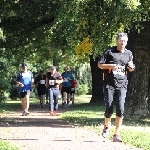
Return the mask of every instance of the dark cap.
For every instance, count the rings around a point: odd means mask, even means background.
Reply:
[[[20,66],[24,67],[28,65],[27,64],[23,64]]]
[[[57,68],[55,66],[51,66],[50,69],[53,70]]]

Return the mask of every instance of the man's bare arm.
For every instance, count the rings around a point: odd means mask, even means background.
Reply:
[[[116,64],[104,64],[98,63],[98,67],[101,69],[115,69],[115,67],[119,66]]]

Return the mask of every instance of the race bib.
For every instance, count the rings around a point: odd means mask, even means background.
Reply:
[[[68,82],[68,79],[66,78],[64,78],[64,82]]]
[[[125,74],[125,66],[118,66],[118,68],[112,71],[114,73],[112,74],[124,76]]]
[[[49,84],[52,85],[56,84],[55,83],[55,80],[49,80]]]
[[[45,80],[40,80],[40,84],[45,84]]]

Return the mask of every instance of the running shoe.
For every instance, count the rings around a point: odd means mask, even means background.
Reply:
[[[53,115],[56,116],[56,111],[55,112],[54,110]]]
[[[31,113],[30,112],[26,111],[23,111],[22,116],[27,116]]]
[[[52,110],[50,113],[50,116],[54,116],[54,112]]]
[[[28,111],[29,110],[25,111],[25,116],[27,116],[31,113]]]
[[[102,135],[105,139],[109,134],[109,129],[108,126],[107,128],[105,124],[102,134]]]
[[[122,142],[122,140],[120,136],[115,134],[113,136],[113,142]]]
[[[25,111],[23,111],[22,116],[25,116]]]

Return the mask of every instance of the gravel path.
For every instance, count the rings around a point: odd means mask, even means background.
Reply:
[[[77,128],[73,127],[58,117],[62,112],[63,114],[63,110],[61,107],[58,112],[58,116],[49,116],[48,108],[46,108],[42,110],[37,107],[38,108],[32,107],[30,108],[31,114],[28,116],[21,116],[21,109],[6,115],[1,115],[0,118],[0,138],[4,140],[8,141],[17,146],[20,147],[20,150],[75,150],[128,150],[142,150],[140,149],[131,147],[131,146],[126,145],[123,143],[116,143],[102,137],[91,131],[89,131],[83,128]]]

